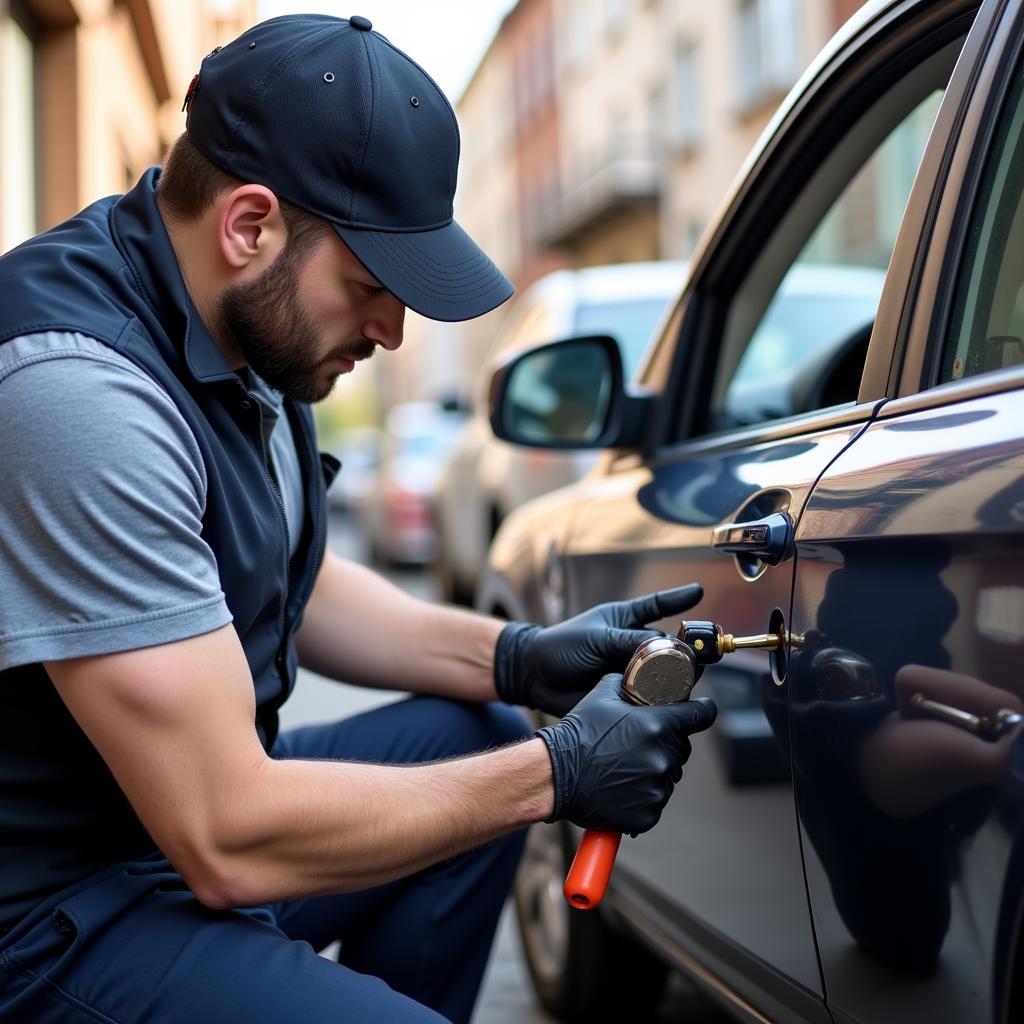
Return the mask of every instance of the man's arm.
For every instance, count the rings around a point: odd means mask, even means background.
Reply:
[[[141,650],[47,663],[46,668],[64,702],[107,763],[147,830],[202,902],[217,909],[363,888],[389,881],[549,816],[553,809],[552,764],[544,742],[538,739],[465,759],[418,766],[382,766],[343,762],[273,760],[263,751],[253,726],[255,710],[251,676],[235,630],[228,626],[192,639]]]
[[[464,610],[431,604],[411,596],[371,570],[327,552],[296,640],[302,666],[333,679],[376,688],[397,689],[475,701],[496,700],[493,670],[494,649],[505,622]]]
[[[575,706],[605,672],[623,672],[640,643],[662,634],[646,625],[682,614],[701,600],[702,587],[691,584],[622,601],[604,603],[546,629],[530,624],[514,624],[449,607],[433,605],[414,598],[366,568],[328,555],[322,568],[296,641],[302,666],[335,679],[376,687],[409,690],[467,700],[495,700],[535,708],[559,717]]]

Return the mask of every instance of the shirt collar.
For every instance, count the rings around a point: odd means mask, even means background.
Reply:
[[[129,264],[139,291],[165,327],[183,328],[185,362],[195,379],[204,383],[237,378],[220,348],[212,337],[188,294],[169,236],[157,206],[154,188],[161,169],[153,166],[143,176],[134,188],[122,196],[113,206],[112,223],[115,236]]]

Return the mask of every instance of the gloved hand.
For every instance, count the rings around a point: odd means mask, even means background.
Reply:
[[[652,707],[629,704],[620,694],[622,675],[609,673],[561,722],[540,729],[537,734],[547,744],[553,765],[555,800],[551,821],[565,819],[581,827],[638,835],[655,826],[692,750],[688,737],[711,726],[717,715],[717,707],[709,697]]]
[[[682,613],[696,605],[704,594],[697,583],[628,600],[602,604],[565,621],[547,628],[529,624],[511,623],[499,634],[494,657],[494,681],[499,698],[506,702],[540,710],[559,717],[571,710],[604,673],[623,671],[636,648],[647,639],[665,635],[662,631],[642,628],[646,623]]]

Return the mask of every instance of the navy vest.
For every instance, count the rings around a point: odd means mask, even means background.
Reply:
[[[0,342],[49,329],[80,332],[104,342],[140,367],[168,394],[192,430],[202,454],[209,486],[202,534],[215,555],[224,592],[254,680],[257,707],[256,728],[268,751],[278,732],[278,710],[294,684],[297,661],[292,641],[324,554],[326,529],[325,487],[339,467],[335,459],[318,454],[309,407],[286,402],[303,472],[306,515],[298,551],[289,562],[283,505],[267,467],[261,436],[259,407],[207,331],[188,296],[153,194],[159,168],[154,168],[125,196],[107,198],[0,258]],[[40,664],[0,672],[0,926],[22,915],[40,899],[112,863],[149,854],[155,848],[99,756],[68,713]],[[46,439],[41,437],[39,458],[45,458]]]

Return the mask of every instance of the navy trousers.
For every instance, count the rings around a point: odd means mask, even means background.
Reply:
[[[28,1024],[327,1024],[438,1024],[469,1021],[503,901],[509,889],[522,848],[521,832],[388,885],[348,895],[316,897],[243,910],[213,911],[200,904],[167,861],[158,857],[116,865],[46,901],[0,940],[0,1021]],[[415,698],[336,723],[308,727],[283,734],[273,751],[274,757],[354,760],[395,763],[427,761],[501,746],[530,733],[520,712],[502,705],[472,705],[431,698]],[[341,940],[339,964],[317,955],[316,949]]]

